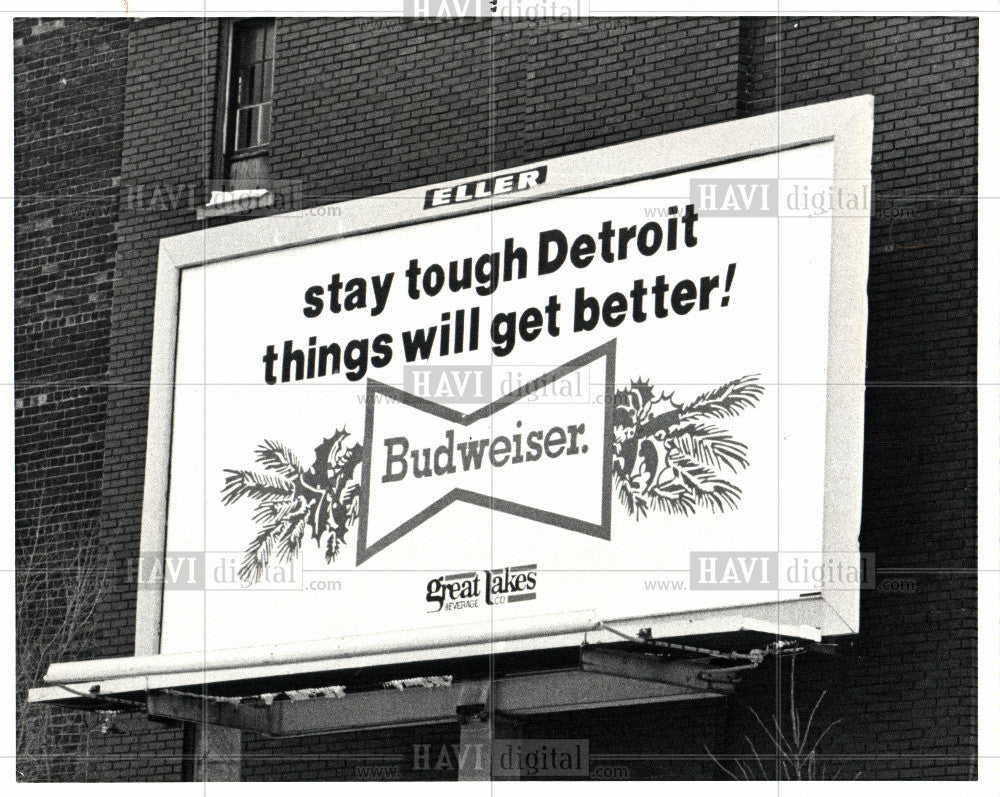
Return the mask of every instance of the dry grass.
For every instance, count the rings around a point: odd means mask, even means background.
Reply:
[[[81,718],[48,706],[27,704],[28,689],[40,685],[49,664],[78,656],[93,632],[95,611],[108,585],[110,559],[97,543],[97,536],[89,526],[65,523],[48,526],[39,519],[19,531],[16,574],[16,747],[18,779],[23,781],[82,780],[85,763],[82,748],[86,731]]]

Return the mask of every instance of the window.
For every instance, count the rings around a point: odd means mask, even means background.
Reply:
[[[218,125],[216,137],[214,172],[222,190],[213,192],[209,205],[219,202],[218,196],[249,192],[261,193],[268,178],[267,158],[271,141],[271,124],[273,77],[275,58],[275,21],[254,19],[227,23],[223,26],[220,52]]]
[[[274,21],[258,23],[242,23],[234,25],[232,41],[232,62],[230,72],[230,128],[227,134],[228,151],[233,159],[267,145],[270,141],[270,128],[273,80],[275,27]]]

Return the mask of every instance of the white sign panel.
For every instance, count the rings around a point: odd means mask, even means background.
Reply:
[[[605,619],[653,616],[790,600],[823,589],[828,467],[827,425],[830,373],[832,212],[807,198],[830,187],[835,168],[835,144],[828,140],[769,154],[566,193],[544,193],[558,176],[554,164],[426,189],[426,213],[462,204],[465,214],[184,267],[180,278],[166,526],[166,566],[159,653],[180,653],[321,640],[497,621],[529,622],[588,609]],[[525,202],[494,207],[491,202],[509,195]],[[863,354],[863,334],[846,356]]]

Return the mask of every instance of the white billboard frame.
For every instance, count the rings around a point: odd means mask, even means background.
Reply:
[[[263,217],[161,239],[159,248],[151,365],[149,411],[140,551],[143,557],[165,557],[176,351],[181,273],[186,268],[392,228],[408,226],[650,178],[826,142],[832,142],[835,185],[870,186],[874,97],[865,95],[657,136],[440,184],[470,183],[546,167],[546,180],[527,191],[492,196],[488,201],[427,207],[430,185],[301,211]],[[675,637],[746,630],[818,639],[859,633],[859,590],[826,586],[819,592],[777,602],[636,618],[601,618],[584,611],[505,627],[503,622],[477,623],[409,634],[376,634],[313,643],[277,645],[193,654],[159,654],[163,591],[141,586],[137,589],[135,657],[53,665],[46,677],[47,683],[66,684],[85,692],[98,683],[103,693],[319,671],[376,666],[508,652],[620,641],[605,625],[625,623],[631,631],[649,627],[655,637]],[[869,216],[832,209],[828,385],[837,385],[837,401],[827,401],[823,534],[823,549],[843,562],[857,557],[861,507]],[[51,690],[41,689],[32,698],[45,700]]]

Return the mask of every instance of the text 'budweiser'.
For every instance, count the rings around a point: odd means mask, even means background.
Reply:
[[[495,468],[516,464],[537,462],[543,457],[554,458],[588,453],[588,446],[579,442],[585,431],[585,423],[529,431],[526,435],[518,430],[510,435],[499,434],[491,438],[471,439],[456,443],[456,432],[452,428],[444,433],[444,442],[435,448],[427,447],[410,450],[410,440],[404,436],[387,437],[382,441],[385,447],[386,469],[381,479],[383,483],[400,481],[411,475],[415,478],[425,478],[479,470],[486,464]],[[517,420],[516,429],[521,429],[523,421]]]

